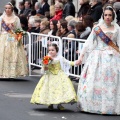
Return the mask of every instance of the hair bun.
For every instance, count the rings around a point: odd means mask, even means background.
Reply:
[[[10,5],[14,8],[13,4],[10,2],[8,2],[7,5]]]
[[[50,43],[52,44],[56,44],[58,46],[59,45],[57,41],[53,41],[53,42]]]

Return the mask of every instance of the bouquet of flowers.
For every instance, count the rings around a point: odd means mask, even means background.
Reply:
[[[25,35],[26,34],[24,30],[23,32],[23,30],[18,28],[18,29],[15,30],[16,38],[18,42],[21,41],[21,40],[24,34]]]
[[[4,20],[2,20],[2,24],[1,24],[4,29],[14,37],[16,38],[18,42],[22,39],[23,35],[25,35],[26,34],[24,30],[23,32],[23,30],[19,28],[14,31],[6,24]]]
[[[48,56],[44,56],[42,62],[43,66],[41,70],[41,74],[46,74],[48,69],[48,65],[51,63],[52,59],[51,57],[47,55]]]
[[[48,56],[44,56],[43,61],[42,60],[43,65],[48,65],[52,60],[52,58],[51,57],[47,55]]]

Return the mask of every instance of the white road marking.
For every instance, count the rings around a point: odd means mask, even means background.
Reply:
[[[16,93],[8,93],[4,94],[5,96],[18,98],[31,98],[32,94],[28,94]]]
[[[29,115],[34,116],[44,116],[47,115],[42,113],[38,112],[40,113],[36,112],[28,112]]]

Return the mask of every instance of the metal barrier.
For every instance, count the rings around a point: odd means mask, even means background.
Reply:
[[[32,76],[32,74],[31,70],[34,66],[35,67],[41,68],[42,67],[41,63],[41,59],[42,60],[44,56],[48,54],[48,52],[47,48],[50,43],[50,42],[54,41],[58,41],[59,42],[61,40],[60,37],[47,35],[43,34],[35,33],[31,33],[31,37],[29,50],[29,75]],[[39,74],[40,76],[40,73]]]
[[[25,46],[26,54],[28,57],[29,71],[29,75],[32,76],[39,76],[41,75],[40,72],[36,74],[32,75],[32,68],[35,67],[39,68],[39,70],[42,66],[41,62],[44,56],[48,54],[47,48],[50,42],[55,41],[59,41],[57,42],[61,41],[62,45],[62,47],[60,49],[61,52],[63,57],[65,57],[67,60],[72,61],[76,61],[78,58],[80,54],[80,52],[84,43],[87,40],[80,39],[76,39],[64,37],[62,39],[59,37],[55,36],[51,36],[43,34],[35,33],[27,33],[27,36],[24,36],[23,41],[23,45]],[[83,61],[83,64],[79,66],[72,66],[70,70],[70,76],[79,77],[81,73],[84,63]],[[85,60],[87,56],[88,55],[86,55]]]
[[[68,60],[70,61],[74,61],[78,60],[78,59],[80,55],[80,53],[84,43],[86,40],[80,39],[76,39],[64,37],[62,39],[63,55],[62,53],[63,57],[64,57]],[[70,74],[68,75],[76,77],[80,77],[81,72],[84,65],[84,59],[82,65],[78,66],[72,66],[70,70]],[[86,57],[85,58],[86,60]]]
[[[23,36],[22,41],[23,46],[26,54],[26,56],[28,63],[28,67],[30,68],[30,64],[29,66],[30,61],[28,60],[30,60],[29,51],[31,48],[30,47],[31,35],[28,31],[26,34],[26,35]],[[31,70],[29,69],[29,74]]]

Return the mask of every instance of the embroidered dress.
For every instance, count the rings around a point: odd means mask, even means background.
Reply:
[[[42,77],[38,83],[34,91],[30,102],[34,104],[46,104],[44,105],[56,104],[65,103],[76,102],[76,95],[73,85],[71,81],[65,73],[61,68],[60,60],[58,59],[56,59],[52,61],[48,66],[48,71],[46,71],[46,72]],[[69,63],[72,64],[74,63]],[[62,57],[61,59],[63,59]]]
[[[82,72],[81,75],[78,87],[78,93],[77,91],[78,101],[78,107],[83,111],[94,113],[103,114],[120,114],[120,53],[119,53],[113,48],[109,46],[102,41],[99,36],[97,36],[95,32],[94,33],[94,29],[86,41],[83,51],[82,49],[82,54],[83,54],[88,50],[90,52],[85,64]],[[114,29],[114,31],[104,31],[104,33],[115,43],[113,44],[117,44],[120,49],[120,40],[118,36],[120,34],[119,29]]]
[[[2,21],[4,18],[4,16],[1,16],[0,19],[0,78],[15,78],[21,76],[26,76],[28,73],[27,61],[24,49],[22,43],[19,45],[18,46],[18,42],[13,35],[5,30],[2,26]],[[20,28],[21,28],[20,23],[20,21],[18,17],[13,14],[13,19],[10,21],[8,21],[4,20],[6,24],[10,24],[15,27],[11,30],[15,31],[15,29]]]

